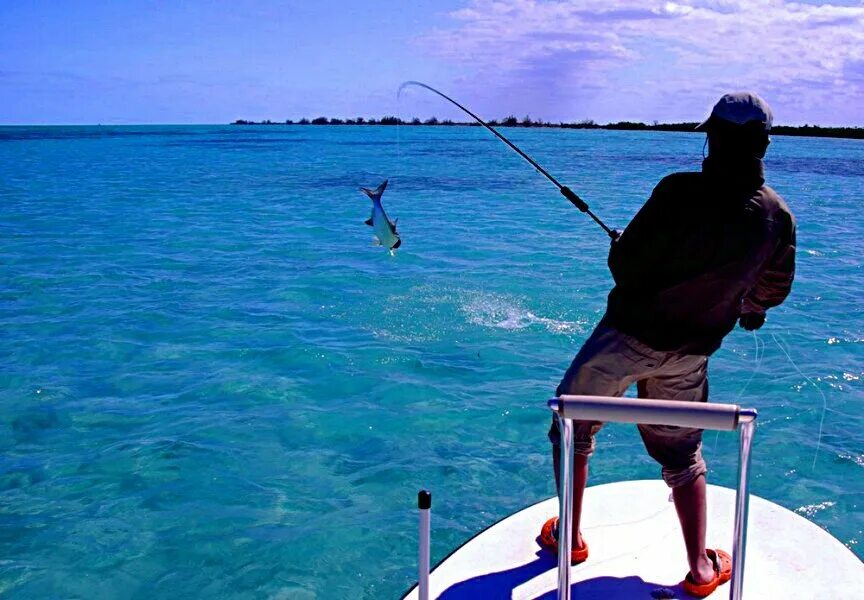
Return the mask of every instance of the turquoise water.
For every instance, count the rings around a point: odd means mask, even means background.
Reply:
[[[607,242],[602,232],[503,145],[479,128],[343,127],[0,127],[0,595],[11,598],[384,598],[398,596],[414,579],[416,548],[415,492],[425,486],[434,492],[433,559],[437,560],[485,525],[552,493],[545,404],[568,363],[601,315],[611,280],[605,266]],[[754,452],[754,492],[804,514],[864,557],[864,310],[861,238],[864,234],[864,144],[857,141],[777,137],[767,161],[768,180],[788,201],[799,221],[799,271],[793,294],[756,337],[737,329],[711,361],[712,398],[756,406],[761,414]],[[583,196],[611,225],[624,226],[663,175],[700,166],[703,138],[695,134],[513,129],[514,140]],[[631,426],[605,427],[592,466],[592,483],[660,476]],[[383,202],[405,241],[394,257],[371,245],[369,202],[356,188],[391,178]],[[734,486],[736,437],[706,435],[711,482]]]

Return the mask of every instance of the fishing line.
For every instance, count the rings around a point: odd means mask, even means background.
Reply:
[[[566,198],[577,208],[592,218],[606,233],[613,240],[617,239],[621,233],[611,229],[591,211],[587,203],[566,186],[562,184],[535,161],[495,129],[490,126],[471,111],[456,101],[433,87],[418,81],[406,81],[400,87],[397,93],[399,99],[404,88],[410,86],[418,86],[435,93],[456,106],[492,133],[528,162],[539,172],[558,188],[561,194]]]
[[[736,402],[740,399],[758,372],[760,371],[765,349],[765,343],[760,340],[756,334],[756,330],[752,330],[755,348],[754,353],[754,367],[750,376],[736,396]],[[712,452],[716,452],[720,432],[718,430],[715,434],[714,446]]]
[[[401,116],[397,118],[396,128],[397,154],[397,163],[401,158],[401,136],[400,138],[401,130]],[[401,106],[397,110],[397,114],[401,114]]]
[[[818,432],[817,443],[813,461],[811,469],[815,469],[819,451],[820,450],[825,416],[827,411],[827,398],[820,388],[811,378],[804,374],[791,357],[789,353],[779,341],[772,331],[771,335],[774,342],[799,374],[817,390],[822,397],[823,405]]]
[[[761,363],[764,356],[765,347],[765,343],[761,341],[757,335],[756,330],[752,330],[752,334],[755,346],[755,363],[754,368],[750,376],[738,394],[736,400],[741,398],[747,388],[761,368]]]
[[[397,115],[396,130],[397,152],[397,166],[400,171],[402,166],[401,145],[401,116],[402,112],[401,107],[401,99],[397,96]]]

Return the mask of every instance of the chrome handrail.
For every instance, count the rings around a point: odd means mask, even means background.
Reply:
[[[733,600],[742,598],[749,495],[750,452],[755,431],[756,409],[744,409],[732,404],[696,403],[667,400],[625,398],[579,395],[564,395],[549,400],[548,406],[556,415],[561,437],[559,513],[558,600],[571,599],[570,570],[573,482],[573,420],[670,425],[716,430],[740,430],[738,480],[736,488],[736,506],[733,536],[733,571],[729,597]]]

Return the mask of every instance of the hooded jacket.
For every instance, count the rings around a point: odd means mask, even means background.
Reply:
[[[796,234],[794,217],[781,197],[764,183],[762,160],[754,158],[732,163],[719,161],[709,156],[704,162],[702,173],[679,173],[665,177],[610,250],[608,264],[616,285],[609,294],[605,322],[657,350],[691,354],[710,355],[715,351],[743,313],[761,313],[783,302],[790,291],[794,275]]]

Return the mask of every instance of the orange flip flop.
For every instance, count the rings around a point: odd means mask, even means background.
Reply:
[[[715,572],[715,576],[713,580],[704,584],[698,584],[693,581],[691,573],[688,572],[682,584],[683,589],[692,596],[703,598],[711,594],[721,585],[727,582],[731,579],[732,569],[732,560],[730,555],[724,551],[707,549],[706,553],[713,563]]]
[[[558,540],[555,534],[558,528],[558,517],[552,517],[544,523],[541,529],[540,538],[540,542],[543,547],[557,555],[558,553]],[[586,561],[589,554],[588,546],[583,539],[583,547],[571,550],[571,564],[575,565]]]

